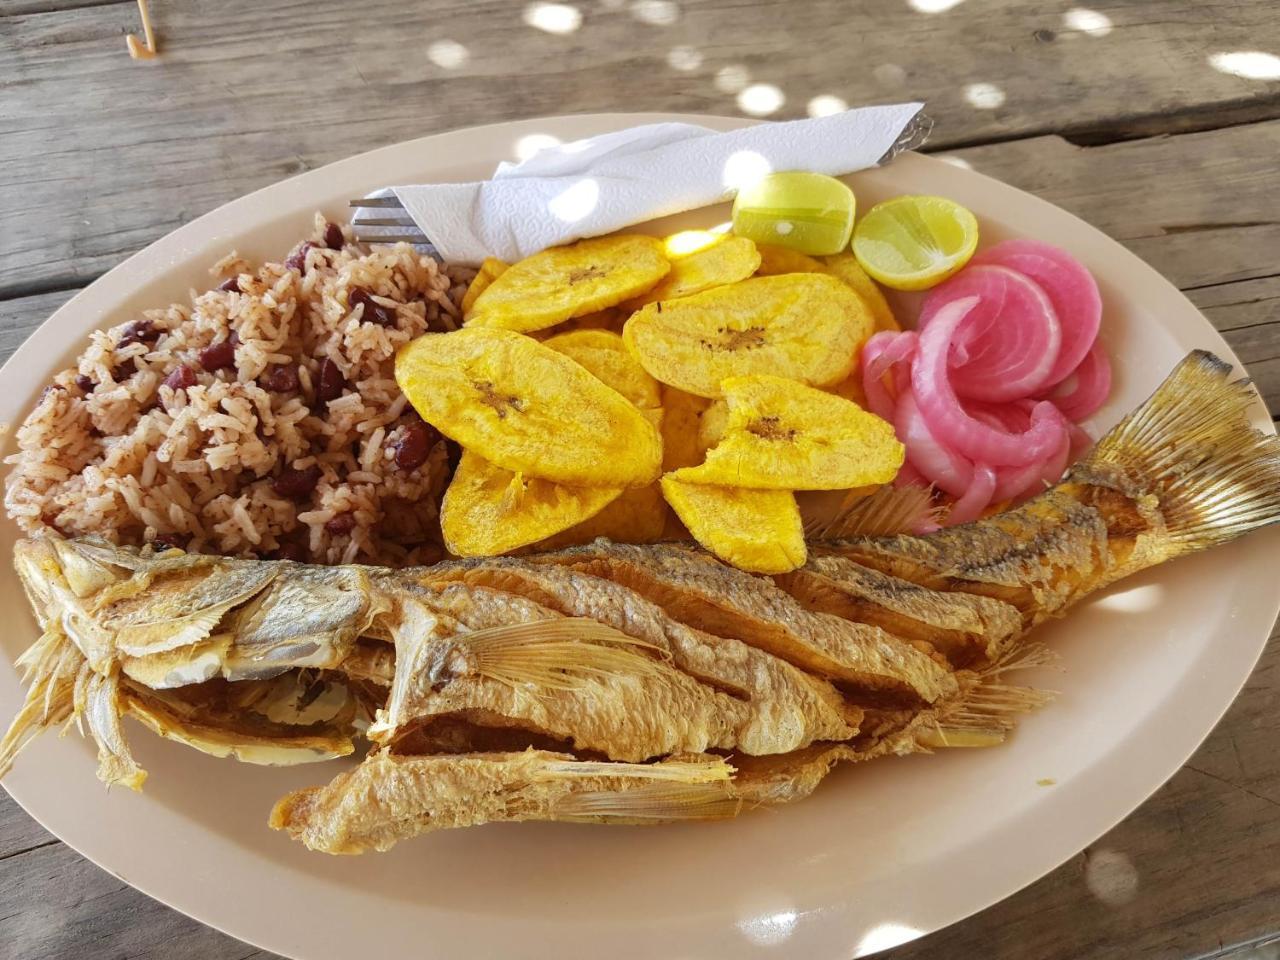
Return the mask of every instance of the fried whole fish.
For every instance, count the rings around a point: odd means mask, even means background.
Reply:
[[[947,747],[1000,743],[1020,713],[1044,703],[1044,694],[1008,683],[1010,671],[1043,661],[1031,628],[1122,576],[1230,540],[1280,519],[1280,441],[1251,429],[1245,413],[1254,395],[1209,353],[1194,353],[1059,484],[1015,510],[932,534],[813,540],[807,566],[773,580],[742,573],[689,546],[597,543],[564,551],[395,571],[141,553],[96,543],[44,539],[20,543],[15,560],[45,634],[22,660],[31,673],[27,701],[0,749],[0,772],[34,730],[84,716],[98,742],[104,780],[140,783],[119,733],[119,715],[168,709],[152,726],[210,751],[270,760],[269,745],[317,758],[345,751],[369,713],[373,753],[328,785],[292,794],[277,805],[270,822],[318,850],[344,854],[379,848],[428,830],[495,820],[549,819],[636,822],[732,816],[744,807],[807,796],[834,763]],[[237,699],[278,704],[249,725],[232,705]],[[327,690],[318,717],[286,691]]]

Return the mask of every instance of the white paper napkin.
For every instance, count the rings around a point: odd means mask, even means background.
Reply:
[[[726,133],[689,124],[665,123],[641,126],[541,150],[525,162],[500,164],[489,182],[390,186],[410,217],[447,261],[471,265],[490,255],[512,262],[554,245],[608,233],[644,221],[730,199],[739,185],[772,170],[808,170],[837,176],[875,165],[900,149],[915,145],[921,102],[859,108],[820,118],[759,124]],[[387,215],[387,209],[358,208],[352,222]],[[364,227],[361,234],[375,234],[378,228]]]

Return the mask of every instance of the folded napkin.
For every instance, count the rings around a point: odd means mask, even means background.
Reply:
[[[472,265],[491,255],[512,262],[554,245],[608,233],[644,221],[720,202],[731,197],[744,180],[772,170],[806,170],[835,175],[870,167],[920,143],[929,130],[919,103],[859,108],[815,119],[760,124],[724,133],[685,123],[663,123],[641,126],[544,149],[522,163],[501,163],[487,182],[392,186],[378,195],[396,194],[407,214],[446,261]],[[352,222],[386,216],[386,209],[358,208]],[[374,235],[379,228],[363,227],[360,233]]]

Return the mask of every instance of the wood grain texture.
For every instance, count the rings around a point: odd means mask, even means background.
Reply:
[[[786,95],[778,117],[802,116],[809,98],[827,93],[853,103],[924,97],[939,122],[932,147],[1073,211],[1120,240],[1183,288],[1241,355],[1275,415],[1280,411],[1280,193],[1275,188],[1280,85],[1226,75],[1208,65],[1213,52],[1280,49],[1280,17],[1269,3],[1098,0],[1087,5],[1111,21],[1104,36],[1068,28],[1063,18],[1074,3],[1021,4],[1013,0],[968,0],[938,14],[921,13],[905,0],[818,0],[784,4],[753,0],[682,0],[671,24],[639,23],[624,0],[580,0],[581,28],[558,36],[522,24],[523,3],[494,0],[372,0],[357,6],[333,0],[152,1],[164,55],[150,64],[128,60],[122,37],[140,26],[132,0],[0,0],[0,316],[0,357],[8,354],[80,286],[166,231],[251,189],[367,148],[472,123],[569,112],[657,110],[739,114],[736,95],[717,86],[716,72],[734,64]],[[1241,696],[1197,755],[1145,805],[1094,845],[1042,880],[974,918],[888,954],[894,960],[1043,960],[1208,956],[1263,960],[1280,924],[1280,870],[1271,852],[1280,845],[1280,646],[1273,644]],[[79,858],[0,794],[0,958],[269,960],[273,957],[187,919]],[[470,57],[454,70],[432,63],[428,45],[443,38],[465,44]],[[986,110],[969,101],[976,83],[993,84],[1005,99]],[[688,72],[668,65],[670,50],[688,46],[702,59]]]
[[[343,156],[438,130],[520,117],[623,109],[740,113],[735,94],[716,82],[721,69],[742,66],[752,81],[777,85],[786,99],[777,117],[803,116],[810,98],[832,94],[852,103],[921,98],[938,119],[935,146],[1056,132],[1092,139],[1276,116],[1280,110],[1278,85],[1224,74],[1207,61],[1216,52],[1277,47],[1280,27],[1264,2],[1156,0],[1091,4],[1111,24],[1090,35],[1063,22],[1070,3],[1026,4],[1011,0],[973,0],[926,14],[899,0],[804,0],[688,0],[663,7],[677,14],[667,25],[638,22],[626,2],[582,2],[580,27],[567,34],[548,33],[523,23],[524,3],[511,0],[369,0],[355,7],[341,0],[157,2],[153,5],[164,56],[138,63],[125,56],[122,35],[138,26],[135,5],[116,3],[0,19],[0,72],[7,101],[0,115],[0,206],[8,215],[0,240],[0,296],[81,284],[160,235],[231,197]],[[467,61],[450,70],[429,59],[430,44],[443,38],[466,46]],[[701,59],[693,70],[672,69],[668,55],[689,46]]]

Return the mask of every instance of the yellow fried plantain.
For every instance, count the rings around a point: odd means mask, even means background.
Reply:
[[[789,274],[752,278],[676,300],[648,304],[631,316],[624,329],[624,339],[646,370],[659,381],[697,395],[714,399],[721,395],[720,381],[731,376],[773,373],[817,386],[833,385],[848,376],[856,362],[856,351],[873,331],[873,320],[861,299],[839,280],[826,274]]]
[[[664,444],[663,470],[669,471],[702,463],[705,450],[699,443],[699,432],[700,418],[708,405],[708,400],[665,385],[661,389],[663,412],[662,433]]]
[[[553,336],[544,341],[544,345],[573,359],[603,382],[620,393],[639,409],[655,409],[661,406],[660,387],[627,349],[620,334],[601,329],[582,329]]]
[[[853,253],[849,249],[843,252],[825,257],[822,261],[828,271],[853,289],[863,300],[870,311],[875,322],[876,332],[885,331],[899,332],[901,329],[879,285],[864,271]]]
[[[539,549],[551,550],[590,542],[601,537],[620,543],[653,543],[663,539],[668,516],[668,510],[660,486],[656,483],[645,487],[627,489],[594,516],[540,544]]]
[[[698,462],[705,458],[706,453],[720,442],[723,437],[728,424],[729,416],[729,410],[727,402],[722,398],[713,401],[703,412],[698,425],[698,444],[701,450],[701,455]]]
[[[465,449],[441,504],[441,527],[445,544],[451,553],[463,557],[495,556],[543,539],[575,526],[596,515],[623,494],[621,488],[571,486],[523,476],[496,466],[472,451]]]
[[[648,291],[671,270],[660,240],[649,236],[623,235],[582,240],[570,245],[551,248],[511,265],[476,298],[467,324],[529,332],[550,327],[569,319],[601,310]]]
[[[827,273],[826,268],[822,262],[801,252],[784,247],[766,244],[758,244],[757,248],[762,260],[756,272],[761,276],[769,276],[796,273]]]
[[[461,305],[464,320],[470,315],[476,299],[489,287],[496,278],[508,269],[509,265],[503,261],[493,257],[487,257],[483,262],[464,295]]]
[[[776,490],[833,490],[891,482],[903,464],[904,450],[891,425],[847,400],[782,377],[752,376],[726,379],[724,386],[729,413],[723,439],[708,452],[702,466],[679,470],[672,475],[682,482]]]
[[[758,490],[684,483],[671,474],[662,477],[661,484],[666,500],[693,536],[702,546],[733,566],[754,573],[781,574],[798,568],[806,562],[807,554],[800,513],[794,495],[788,491]]]
[[[686,254],[672,254],[673,245],[677,250],[681,244],[673,243],[688,234],[678,234],[666,241],[666,251],[672,262],[671,271],[656,286],[640,297],[628,301],[624,306],[633,311],[648,303],[685,297],[718,286],[733,283],[751,276],[760,264],[761,259],[755,245],[750,239],[728,235],[707,234],[712,238],[710,242]]]
[[[522,334],[500,329],[468,327],[448,333],[423,335],[402,348],[395,357],[396,382],[423,419],[467,449],[507,470],[571,485],[614,487],[641,486],[654,482],[661,471],[662,445],[658,430],[631,402],[570,358]]]

